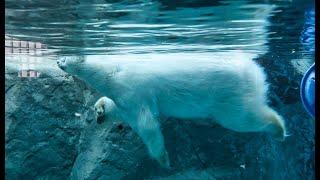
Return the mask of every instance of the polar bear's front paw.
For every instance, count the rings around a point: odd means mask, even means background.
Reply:
[[[98,124],[101,124],[103,121],[105,117],[105,113],[104,104],[102,103],[98,103],[98,101],[95,105],[94,110],[95,108],[95,113],[96,119]]]
[[[170,163],[169,157],[167,151],[163,151],[159,158],[157,159],[160,165],[165,168],[168,169],[170,169],[171,168]]]
[[[106,97],[102,97],[95,103],[94,107],[97,123],[100,124],[107,118],[105,117],[110,115],[111,112],[112,114],[116,106],[114,102],[110,98]]]

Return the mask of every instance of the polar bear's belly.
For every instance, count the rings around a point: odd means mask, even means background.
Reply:
[[[167,84],[166,86],[158,87],[157,90],[158,91],[157,96],[159,112],[165,116],[190,119],[191,118],[209,118],[213,119],[218,118],[221,116],[227,117],[227,114],[240,114],[244,111],[245,107],[249,106],[256,100],[250,95],[254,93],[254,88],[251,89],[247,87],[253,85],[240,83],[241,79],[240,76],[226,75],[224,76],[214,76],[198,77],[198,79],[202,79],[204,83],[198,82],[194,80],[189,82],[182,81],[178,82],[171,82],[172,85]]]
[[[164,98],[159,98],[158,103],[159,113],[165,116],[185,119],[194,118],[208,118],[212,119],[219,118],[221,114],[221,116],[226,116],[231,113],[234,114],[240,114],[244,109],[246,105],[242,103],[242,97],[235,97],[226,99],[224,98],[220,99],[219,97],[214,97],[214,95],[209,95],[209,93],[205,99],[201,96],[179,96],[171,97],[171,96]]]

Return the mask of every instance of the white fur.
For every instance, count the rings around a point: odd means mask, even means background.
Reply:
[[[64,57],[65,61],[58,60],[59,66],[65,69],[65,71],[82,79],[106,96],[100,105],[115,103],[116,108],[108,112],[108,119],[125,121],[138,133],[147,146],[151,156],[158,160],[162,166],[169,166],[169,160],[164,145],[162,134],[160,130],[159,117],[175,117],[181,119],[207,119],[229,129],[240,132],[254,132],[265,131],[270,133],[279,139],[283,139],[285,135],[285,127],[282,118],[266,104],[267,85],[265,81],[265,75],[260,67],[252,60],[253,54],[238,51],[230,53],[225,52],[210,54],[199,54],[195,57],[191,54],[164,54],[109,56],[89,56],[84,60],[77,57]]]

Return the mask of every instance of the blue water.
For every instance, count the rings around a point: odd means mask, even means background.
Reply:
[[[176,179],[214,179],[213,177],[236,179],[314,179],[314,120],[304,110],[300,100],[299,91],[300,81],[304,73],[314,61],[314,15],[314,0],[292,0],[275,1],[241,0],[216,0],[212,1],[198,0],[173,1],[167,0],[96,0],[92,1],[80,0],[59,0],[55,1],[27,0],[18,1],[14,0],[6,0],[5,9],[5,35],[24,41],[39,42],[46,46],[41,55],[16,52],[6,54],[6,63],[26,57],[38,58],[38,64],[46,67],[55,66],[56,56],[74,55],[78,56],[89,55],[122,55],[124,59],[132,54],[147,54],[151,55],[171,53],[187,53],[196,59],[199,53],[206,53],[242,51],[256,55],[254,60],[264,68],[270,88],[268,96],[270,106],[274,107],[286,120],[287,128],[290,135],[284,143],[277,143],[263,136],[259,136],[253,140],[253,135],[223,134],[226,131],[218,129],[216,134],[212,133],[208,127],[201,127],[185,124],[181,127],[176,127],[175,133],[179,128],[186,131],[194,143],[190,145],[189,141],[183,141],[184,136],[170,132],[168,128],[163,130],[168,144],[175,144],[175,138],[182,141],[176,147],[169,146],[169,151],[172,155],[173,171],[162,170],[147,158],[143,156],[145,165],[134,167],[130,170],[126,170],[123,176],[114,176],[124,179],[155,179],[159,178]],[[23,177],[23,173],[19,173],[19,168],[24,167],[29,168],[36,167],[33,173],[26,172],[26,177],[32,178],[41,177],[52,177],[35,172],[41,168],[34,164],[24,165],[25,160],[15,160],[10,153],[19,155],[20,151],[10,151],[7,160],[11,167],[17,166],[17,172],[8,167],[8,179],[15,177]],[[196,159],[200,159],[200,165],[193,165],[189,157],[183,156],[187,151],[184,146],[188,147],[199,153]],[[98,173],[108,172],[107,166],[100,165],[90,178],[108,179]],[[77,167],[68,167],[66,171],[61,177],[66,178],[74,172]],[[78,161],[79,171],[83,171],[81,164],[85,164],[88,159],[79,164],[80,158],[72,157],[70,161]],[[210,136],[221,138],[210,145]],[[54,165],[44,163],[43,167],[49,169]],[[31,120],[38,113],[30,113]],[[47,64],[46,59],[52,60],[51,64]],[[53,115],[62,118],[64,114]],[[164,127],[175,127],[167,124]],[[193,137],[202,138],[198,140]]]
[[[265,46],[273,39],[288,39],[281,41],[293,45],[300,42],[295,40],[293,34],[303,30],[304,16],[312,2],[300,1],[255,1],[248,0],[238,1],[188,1],[176,3],[164,0],[160,1],[108,1],[97,1],[93,3],[85,1],[21,1],[17,3],[13,0],[6,0],[6,22],[5,26],[6,34],[24,40],[42,42],[59,54],[91,54],[173,52],[187,51],[198,52],[208,51],[210,52],[234,49],[242,49],[254,51],[264,51]]]

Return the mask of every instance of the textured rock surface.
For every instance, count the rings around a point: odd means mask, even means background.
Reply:
[[[5,108],[6,126],[6,176],[10,179],[20,179],[24,177],[49,177],[64,178],[68,176],[74,163],[77,153],[76,145],[78,144],[81,131],[85,126],[86,122],[92,120],[91,111],[87,109],[87,104],[91,104],[93,99],[93,93],[86,88],[83,83],[76,81],[71,77],[58,76],[54,77],[43,74],[39,79],[20,79],[17,75],[16,70],[6,68],[6,80],[5,84],[6,88]],[[83,114],[80,118],[75,116],[75,112]]]
[[[6,69],[6,109],[5,113],[6,129],[6,178],[11,179],[33,179],[37,178],[54,179],[199,179],[215,179],[221,177],[226,177],[232,179],[314,179],[314,120],[309,117],[304,110],[299,100],[299,91],[295,90],[290,94],[283,94],[281,83],[285,83],[287,87],[295,89],[301,78],[301,74],[294,78],[285,72],[295,71],[293,69],[277,73],[271,72],[278,66],[269,66],[267,70],[270,81],[272,81],[270,97],[273,105],[286,120],[288,130],[291,135],[283,143],[275,141],[265,134],[259,133],[238,133],[227,130],[219,126],[209,126],[171,119],[162,122],[162,129],[172,166],[171,170],[163,169],[153,160],[149,158],[146,148],[138,136],[126,124],[118,123],[111,126],[106,123],[99,125],[94,119],[92,107],[95,102],[101,95],[79,80],[65,74],[54,66],[43,69],[40,77],[35,79],[22,79],[17,77],[16,69],[8,65]],[[288,99],[285,95],[293,99],[287,102],[281,98]]]

